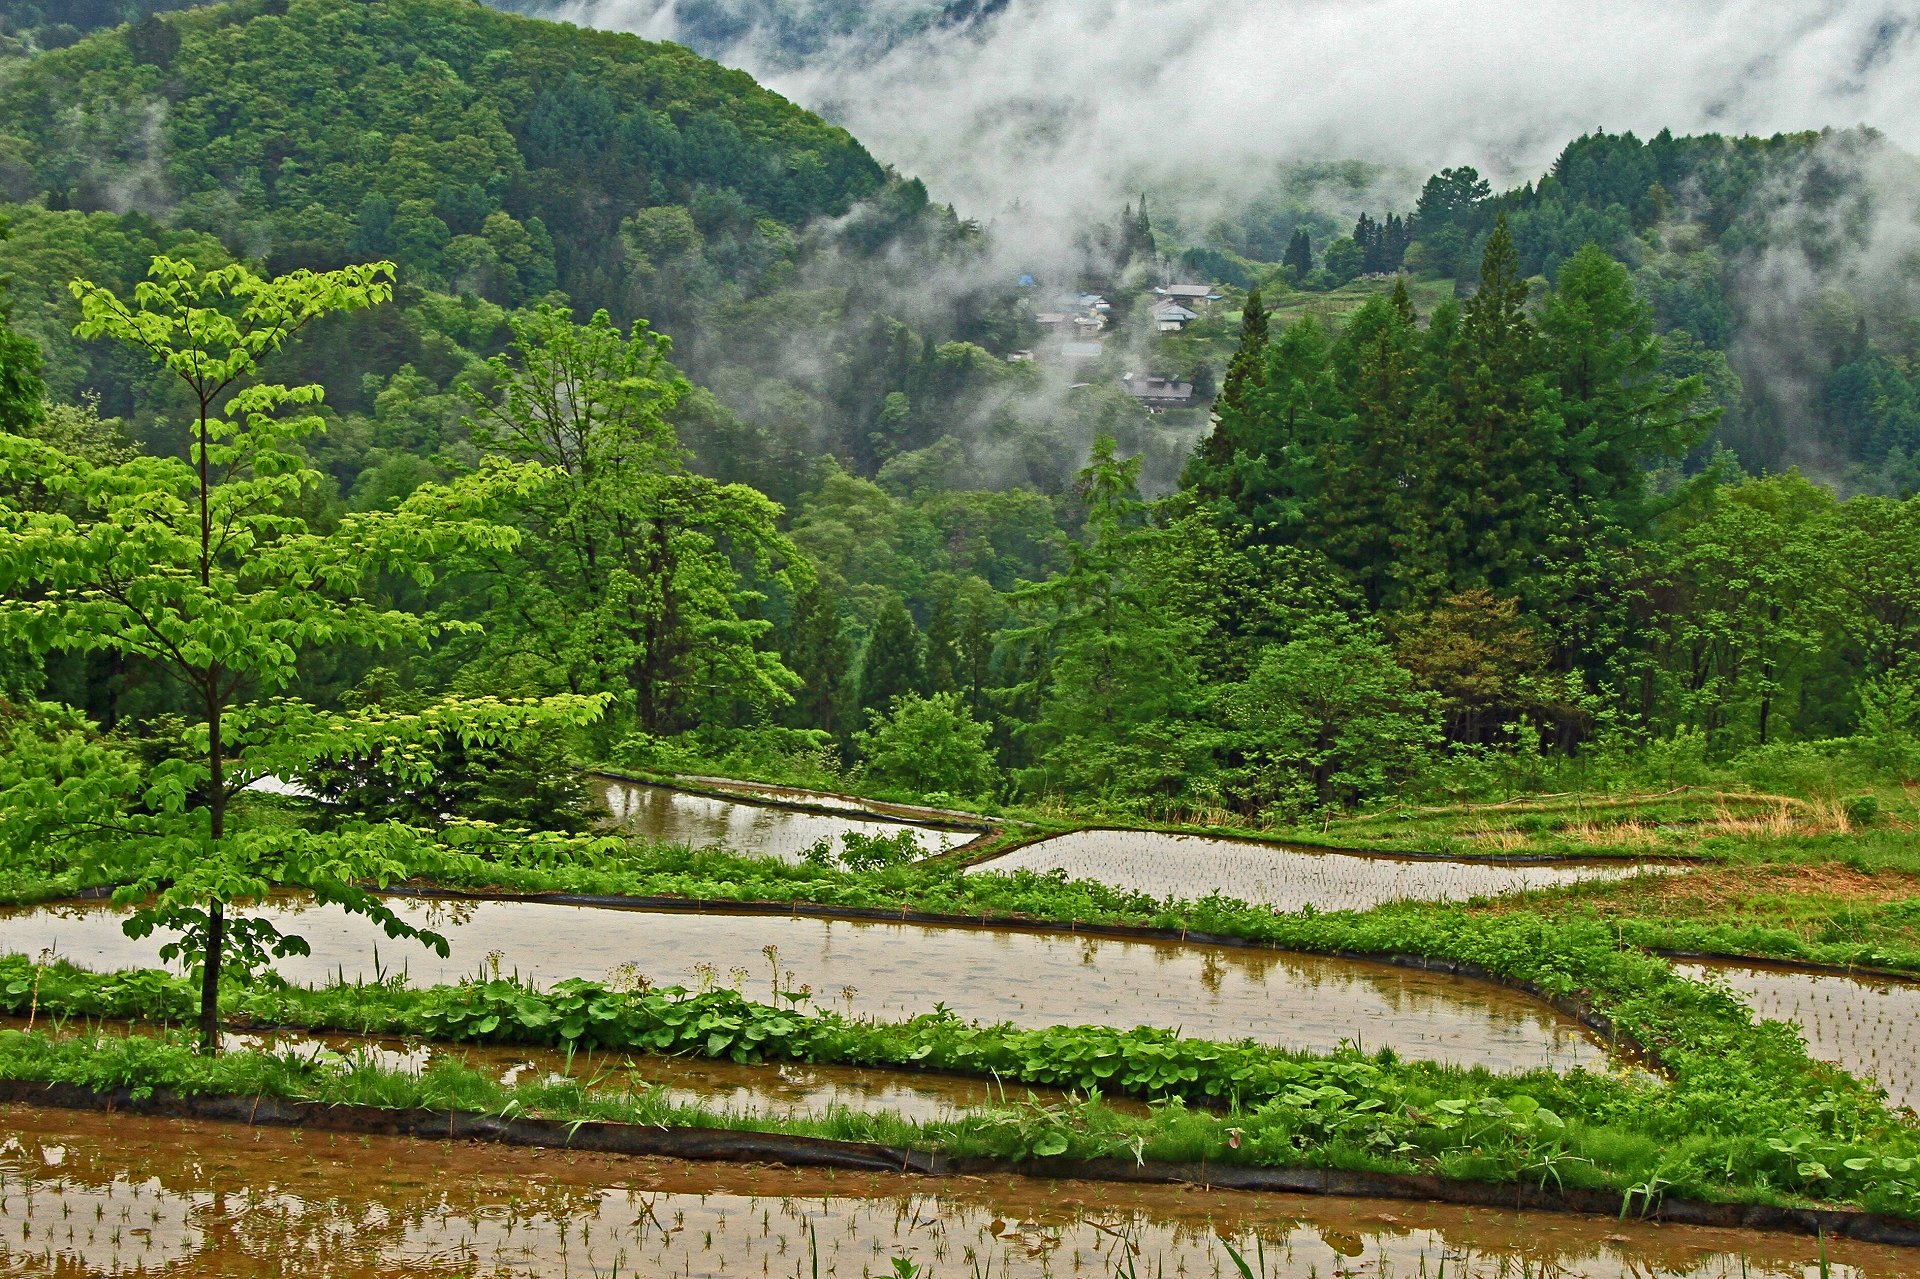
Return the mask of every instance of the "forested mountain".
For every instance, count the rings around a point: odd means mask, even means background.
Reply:
[[[46,347],[55,395],[98,394],[102,408],[146,432],[150,389],[115,350],[70,337],[64,283],[84,261],[107,283],[128,287],[155,251],[252,258],[277,271],[388,256],[400,266],[399,305],[297,343],[282,359],[287,376],[320,380],[349,425],[332,437],[330,466],[346,489],[386,494],[423,474],[423,456],[465,447],[449,390],[506,340],[506,310],[554,294],[625,321],[643,317],[676,339],[675,359],[720,393],[690,396],[677,410],[708,467],[793,494],[812,458],[830,453],[870,476],[887,460],[967,430],[981,466],[1004,478],[1061,483],[1084,449],[1083,435],[1019,410],[1043,379],[998,358],[1022,340],[1010,286],[982,276],[975,230],[929,202],[918,183],[890,178],[849,136],[682,47],[515,17],[456,0],[259,0],[154,17],[34,58],[0,91],[0,182],[19,206],[0,258],[15,277],[16,321]],[[1097,396],[1092,407],[1138,444],[1145,418]]]
[[[1636,288],[1652,303],[1670,372],[1702,375],[1725,413],[1712,438],[1755,472],[1802,466],[1843,487],[1901,494],[1920,488],[1920,387],[1912,378],[1920,341],[1914,317],[1920,297],[1920,234],[1911,213],[1920,191],[1920,161],[1868,129],[1749,138],[1594,133],[1570,144],[1541,179],[1499,194],[1471,167],[1446,169],[1427,180],[1412,208],[1361,215],[1348,234],[1328,237],[1323,216],[1297,203],[1264,219],[1254,214],[1213,227],[1185,260],[1246,279],[1336,289],[1364,274],[1401,270],[1453,279],[1470,291],[1495,220],[1506,217],[1523,275],[1547,279],[1585,245],[1596,243],[1632,270]],[[1296,235],[1310,239],[1310,251],[1281,276],[1281,243],[1301,253]],[[1265,270],[1239,255],[1251,252],[1274,264]]]
[[[780,0],[642,0],[618,13],[624,27],[687,44],[705,55],[737,65],[746,57],[767,67],[796,68],[826,53],[853,66],[919,36],[962,30],[1005,9],[1009,0]],[[541,17],[577,17],[582,10],[551,0],[498,0],[498,6]],[[589,9],[589,19],[602,15]]]
[[[1313,199],[1373,197],[1376,171],[1334,164],[1245,217],[1200,223],[1144,199],[1085,229],[1068,261],[1010,270],[991,234],[886,170],[844,132],[679,46],[513,16],[466,0],[260,0],[149,16],[20,62],[0,88],[12,340],[0,346],[0,438],[17,439],[0,513],[21,526],[95,517],[34,471],[146,483],[137,459],[184,457],[197,404],[135,345],[74,331],[82,299],[206,286],[299,292],[225,267],[271,273],[389,260],[351,307],[267,344],[260,377],[319,385],[326,395],[271,466],[299,469],[286,516],[331,533],[484,489],[499,536],[476,534],[427,584],[395,574],[367,579],[381,602],[432,609],[455,628],[418,653],[338,644],[296,674],[301,694],[327,705],[412,707],[451,691],[606,698],[604,716],[547,748],[637,765],[747,768],[816,779],[849,765],[876,784],[1059,797],[1169,813],[1282,815],[1469,785],[1496,762],[1598,750],[1705,759],[1841,735],[1920,733],[1920,505],[1889,496],[1841,497],[1796,474],[1745,477],[1805,457],[1837,490],[1910,488],[1915,370],[1906,225],[1888,203],[1912,162],[1867,132],[1766,140],[1592,135],[1537,183],[1497,197],[1476,172],[1449,169],[1412,203],[1333,223]],[[69,655],[0,653],[0,693],[79,706],[99,724],[156,733],[183,711],[177,690],[112,644]],[[971,743],[947,779],[881,774]],[[1153,289],[1189,273],[1186,319]]]

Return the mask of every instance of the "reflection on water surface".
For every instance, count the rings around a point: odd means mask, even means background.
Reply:
[[[453,945],[450,959],[382,937],[369,923],[331,910],[279,903],[261,912],[312,944],[312,955],[277,965],[291,981],[316,983],[404,970],[417,986],[453,982],[494,966],[544,985],[569,977],[601,978],[629,966],[659,984],[719,982],[771,1000],[776,962],[782,988],[808,987],[821,1007],[893,1020],[946,1008],[965,1019],[1035,1027],[1060,1024],[1153,1025],[1216,1041],[1252,1038],[1290,1048],[1328,1052],[1349,1041],[1370,1051],[1389,1046],[1404,1056],[1513,1070],[1602,1064],[1605,1053],[1579,1027],[1530,997],[1487,983],[1382,965],[1240,948],[994,930],[789,917],[676,914],[513,902],[448,903],[396,902],[409,919],[440,929]],[[120,931],[121,917],[102,903],[29,908],[0,916],[0,950],[32,955],[48,949],[79,965],[100,970],[154,966],[162,936],[132,941]]]
[[[877,820],[864,816],[839,816],[693,794],[662,787],[595,776],[590,784],[617,824],[653,843],[688,845],[697,849],[713,847],[774,857],[793,863],[820,838],[828,839],[836,852],[841,849],[843,836],[849,831],[890,839],[907,830],[927,855],[973,840],[976,833]]]
[[[1232,1239],[1276,1279],[1434,1279],[1489,1279],[1550,1274],[1558,1279],[1798,1279],[1818,1272],[1815,1240],[1385,1201],[1356,1201],[1006,1178],[937,1180],[710,1165],[0,1107],[0,1275],[330,1276],[349,1279],[407,1276],[812,1275],[841,1277],[892,1274],[892,1258],[908,1257],[931,1279],[1110,1276],[1129,1259],[1138,1275],[1209,1276],[1235,1272],[1217,1237]],[[1912,1275],[1914,1254],[1838,1241],[1825,1246],[1835,1279]]]

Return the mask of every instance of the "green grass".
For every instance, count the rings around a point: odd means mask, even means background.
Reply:
[[[193,1053],[186,1035],[47,1034],[0,1031],[0,1078],[152,1093],[279,1098],[325,1104],[453,1110],[492,1115],[750,1130],[884,1144],[950,1155],[1037,1161],[1110,1157],[1255,1166],[1305,1166],[1438,1175],[1469,1180],[1625,1190],[1657,1182],[1686,1197],[1766,1203],[1837,1202],[1895,1214],[1920,1214],[1920,1134],[1892,1123],[1846,1128],[1863,1115],[1838,1099],[1817,1104],[1806,1118],[1814,1125],[1776,1132],[1685,1121],[1672,1105],[1674,1089],[1641,1078],[1538,1074],[1509,1077],[1348,1057],[1291,1064],[1293,1081],[1228,1109],[1200,1111],[1169,1095],[1141,1116],[1108,1108],[1094,1095],[1047,1106],[1029,1097],[918,1124],[894,1114],[834,1109],[819,1115],[769,1118],[672,1103],[658,1090],[623,1090],[580,1078],[507,1085],[483,1071],[446,1059],[417,1075],[381,1068],[364,1059],[248,1052],[206,1058]]]

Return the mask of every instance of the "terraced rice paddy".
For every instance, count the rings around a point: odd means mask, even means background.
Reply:
[[[1210,1276],[1235,1273],[1222,1236],[1277,1279],[1494,1278],[1549,1275],[1564,1279],[1800,1279],[1818,1272],[1822,1247],[1814,1240],[1431,1205],[1038,1181],[935,1180],[673,1162],[0,1107],[0,1275],[333,1276],[342,1279],[429,1275],[602,1276],[873,1276],[894,1274],[894,1258],[905,1258],[930,1279],[1109,1277],[1129,1263],[1137,1275]],[[1912,1272],[1909,1254],[1843,1241],[1824,1245],[1833,1279],[1887,1279]]]
[[[794,862],[818,840],[827,839],[837,851],[847,831],[888,839],[908,830],[927,855],[969,842],[978,832],[894,822],[863,816],[840,816],[694,794],[663,787],[598,777],[591,784],[616,823],[649,841],[702,848],[717,847]],[[848,802],[844,806],[849,815],[866,811]],[[809,804],[833,797],[803,796]]]
[[[1576,1025],[1530,997],[1487,983],[1376,964],[1229,947],[1123,940],[1045,933],[785,917],[675,914],[523,903],[407,901],[395,904],[412,920],[439,929],[452,942],[449,960],[383,937],[365,921],[288,901],[258,911],[312,943],[311,957],[282,961],[278,970],[292,982],[319,983],[405,971],[415,985],[443,984],[495,968],[545,985],[569,977],[604,978],[618,969],[664,984],[722,983],[770,999],[776,966],[782,988],[810,987],[816,1004],[854,1015],[900,1020],[945,1006],[962,1018],[1034,1027],[1060,1024],[1153,1025],[1216,1040],[1256,1039],[1289,1048],[1326,1052],[1350,1041],[1368,1050],[1390,1047],[1405,1056],[1507,1071],[1601,1065],[1605,1052]],[[102,903],[35,907],[0,915],[0,949],[34,956],[48,950],[82,966],[101,970],[155,966],[162,936],[131,940],[121,932],[121,916]]]
[[[1751,1005],[1759,1018],[1793,1023],[1802,1031],[1810,1055],[1877,1082],[1887,1090],[1889,1104],[1920,1109],[1920,983],[1804,973],[1782,968],[1717,963],[1676,965],[1681,975],[1723,981]]]
[[[1157,898],[1195,899],[1213,893],[1278,910],[1365,910],[1396,900],[1462,900],[1637,873],[1646,867],[1623,861],[1506,863],[1489,861],[1432,860],[1326,852],[1204,837],[1140,831],[1088,830],[1048,839],[971,868],[975,871],[1064,871],[1071,879],[1090,879]]]
[[[1023,1102],[1030,1096],[1045,1105],[1067,1101],[1066,1091],[934,1073],[784,1062],[745,1066],[731,1061],[585,1050],[571,1054],[519,1046],[430,1043],[393,1038],[340,1035],[230,1031],[222,1035],[222,1051],[254,1051],[334,1062],[342,1071],[362,1062],[385,1070],[416,1075],[449,1060],[488,1074],[505,1085],[573,1077],[597,1094],[623,1095],[656,1092],[663,1101],[746,1118],[820,1118],[834,1111],[893,1114],[921,1124],[949,1117],[963,1110]],[[1145,1113],[1145,1107],[1123,1098],[1107,1098],[1108,1108]],[[28,1030],[24,1019],[0,1018],[0,1030]],[[113,1033],[131,1028],[111,1024],[87,1027]]]

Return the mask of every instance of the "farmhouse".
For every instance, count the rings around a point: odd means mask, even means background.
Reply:
[[[1130,374],[1121,379],[1121,386],[1145,407],[1155,411],[1193,407],[1196,401],[1193,383],[1181,382],[1165,376],[1154,374]]]

